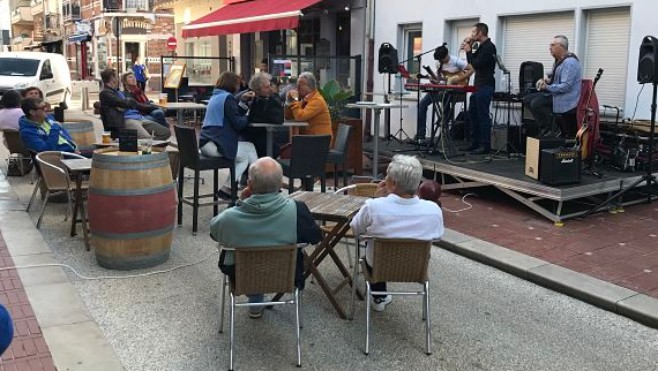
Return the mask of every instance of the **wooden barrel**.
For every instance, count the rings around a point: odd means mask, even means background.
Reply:
[[[91,233],[91,242],[95,249],[98,264],[105,268],[125,270],[151,267],[165,262],[169,258],[177,204],[175,184],[172,179],[169,154],[165,152],[154,152],[149,155],[133,155],[121,154],[116,149],[109,148],[95,151],[92,160],[92,168],[89,185],[88,216]]]
[[[78,148],[81,152],[90,151],[94,150],[95,148],[94,144],[96,141],[93,122],[89,121],[68,121],[61,124],[64,129],[66,129],[71,136],[74,142],[77,144]]]

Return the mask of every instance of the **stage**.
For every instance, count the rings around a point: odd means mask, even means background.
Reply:
[[[379,151],[382,162],[398,153],[417,156],[424,168],[426,177],[435,178],[442,183],[444,190],[465,190],[481,187],[494,187],[559,225],[565,220],[581,216],[611,195],[643,177],[643,172],[638,171],[631,173],[619,171],[609,167],[603,167],[597,170],[604,175],[600,178],[589,175],[582,175],[580,184],[557,186],[546,185],[524,174],[525,160],[523,156],[516,155],[509,158],[506,152],[493,152],[489,155],[474,155],[458,152],[465,155],[445,158],[440,152],[428,153],[424,151],[415,151],[416,145],[401,143],[395,140],[387,141],[379,138]],[[647,196],[642,187],[628,193],[614,207],[602,208],[602,210],[618,210],[622,206],[646,202]],[[372,153],[373,141],[364,143],[364,152]],[[467,145],[461,142],[455,142],[456,148]]]

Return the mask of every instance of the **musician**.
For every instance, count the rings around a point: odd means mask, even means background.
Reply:
[[[541,79],[537,81],[536,86],[537,90],[547,92],[552,95],[552,103],[555,122],[561,131],[564,138],[575,138],[577,130],[577,108],[581,93],[582,68],[576,55],[568,51],[568,40],[566,36],[560,35],[556,35],[553,39],[550,45],[550,53],[555,58],[555,62],[552,71]]]
[[[497,53],[495,46],[488,36],[488,26],[484,23],[478,23],[473,26],[471,36],[466,38],[462,44],[462,49],[466,52],[467,60],[472,66],[475,71],[475,77],[474,84],[476,88],[476,92],[471,95],[470,101],[469,112],[471,127],[471,145],[466,149],[476,154],[486,154],[491,151],[490,134],[491,129],[490,106],[495,88],[495,84],[494,71],[496,64],[495,56]],[[476,42],[478,46],[476,51],[474,48]]]
[[[436,74],[430,77],[431,84],[439,84],[458,85],[467,84],[469,79],[473,72],[472,67],[464,60],[456,56],[450,55],[447,46],[447,42],[436,48],[434,52],[434,58],[436,61]],[[427,110],[433,101],[440,99],[439,93],[433,92],[428,92],[420,102],[418,107],[417,130],[414,142],[422,145],[426,144],[426,124]],[[439,115],[449,114],[451,108],[450,106],[453,99],[452,93],[446,92],[443,96],[443,111]],[[441,116],[438,120],[441,121]]]

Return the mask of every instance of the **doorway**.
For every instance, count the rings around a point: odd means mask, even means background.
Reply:
[[[140,55],[140,44],[136,42],[125,42],[124,67],[124,71],[131,70],[134,62]]]

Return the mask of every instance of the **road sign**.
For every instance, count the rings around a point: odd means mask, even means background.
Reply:
[[[167,48],[171,50],[175,50],[177,47],[177,39],[174,37],[169,37],[167,40]]]

